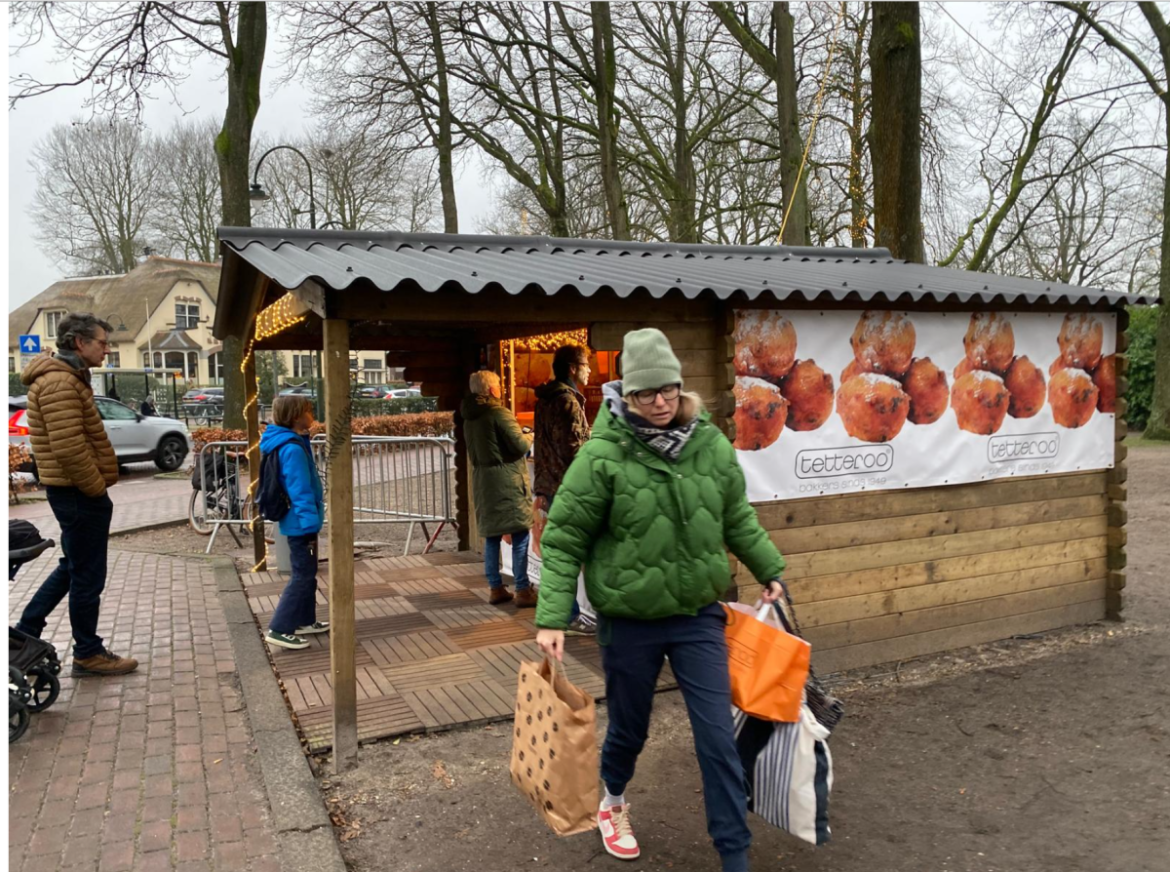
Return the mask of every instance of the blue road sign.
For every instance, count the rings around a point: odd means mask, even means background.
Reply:
[[[19,338],[20,349],[22,354],[39,354],[41,351],[41,337],[38,335],[20,335]]]

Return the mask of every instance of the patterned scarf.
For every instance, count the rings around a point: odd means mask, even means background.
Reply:
[[[698,416],[693,417],[689,422],[664,428],[657,428],[639,416],[627,410],[626,419],[634,430],[637,438],[658,454],[671,463],[677,462],[685,446],[695,431],[700,420]]]

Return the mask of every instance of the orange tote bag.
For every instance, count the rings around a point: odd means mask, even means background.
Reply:
[[[758,609],[737,603],[723,603],[727,616],[726,632],[732,701],[736,707],[753,716],[770,721],[795,723],[799,721],[803,695],[809,672],[811,646],[807,641],[785,632],[773,606],[765,604]]]

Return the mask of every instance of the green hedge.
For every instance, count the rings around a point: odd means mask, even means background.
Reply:
[[[1129,427],[1135,430],[1144,430],[1148,423],[1152,404],[1155,374],[1155,355],[1158,308],[1150,307],[1129,307],[1129,345],[1127,353],[1129,360],[1128,379],[1129,383],[1127,420]]]
[[[27,388],[21,383],[20,377],[20,373],[9,373],[9,397],[24,396],[27,392]]]

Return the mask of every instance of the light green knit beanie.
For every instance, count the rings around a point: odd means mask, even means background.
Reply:
[[[672,349],[668,338],[657,328],[647,328],[628,332],[624,338],[621,360],[622,394],[674,384],[682,384],[681,364]]]

